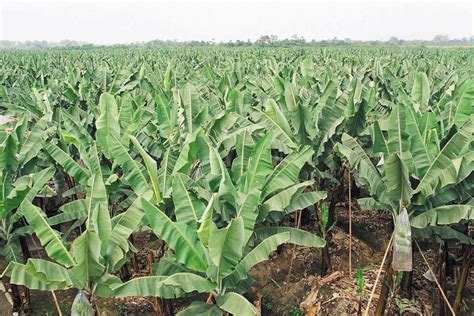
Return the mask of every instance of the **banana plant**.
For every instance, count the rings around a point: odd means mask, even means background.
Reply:
[[[346,83],[336,76],[327,75],[317,80],[311,77],[313,65],[311,60],[305,59],[301,67],[301,77],[298,81],[299,74],[295,72],[291,78],[291,83],[280,76],[274,78],[274,84],[277,96],[276,102],[270,97],[264,105],[264,112],[257,109],[253,115],[257,122],[261,122],[269,130],[275,131],[276,135],[277,148],[282,151],[288,150],[287,146],[310,145],[314,150],[311,163],[306,165],[306,171],[313,178],[318,180],[318,186],[332,192],[329,207],[329,225],[334,225],[336,221],[336,205],[339,201],[344,191],[344,182],[339,180],[343,177],[345,169],[339,157],[335,153],[333,145],[340,141],[342,134],[346,132],[354,136],[361,136],[368,132],[366,128],[369,114],[374,108],[376,91],[372,83],[367,77],[364,69],[354,75],[355,78]],[[320,273],[325,274],[331,269],[329,254],[329,248],[324,248]],[[320,93],[316,97],[312,90],[316,90]],[[331,234],[327,234],[327,241],[331,240]],[[323,214],[316,214],[320,218]]]
[[[1,253],[8,261],[21,262],[23,261],[18,243],[18,237],[23,237],[28,230],[18,225],[22,217],[21,206],[25,203],[31,202],[44,188],[46,183],[50,180],[54,173],[54,168],[47,168],[38,172],[20,177],[13,183],[11,177],[2,174],[2,191],[0,219],[1,219],[0,236],[5,242],[4,246]]]
[[[281,162],[274,166],[271,154],[274,135],[270,132],[255,142],[253,134],[245,128],[235,135],[235,157],[231,163],[230,168],[226,168],[220,153],[210,138],[201,129],[189,136],[179,156],[175,159],[165,158],[158,173],[157,185],[164,198],[171,202],[178,218],[181,210],[190,207],[197,209],[197,215],[201,214],[205,208],[203,203],[200,199],[208,200],[212,194],[217,194],[216,209],[224,222],[239,213],[240,205],[247,199],[257,211],[257,223],[269,220],[275,221],[281,219],[285,215],[313,204],[326,197],[325,192],[302,192],[307,188],[311,187],[314,182],[310,180],[300,182],[300,175],[304,165],[310,161],[313,152],[309,146],[304,146],[286,156]],[[140,152],[144,152],[136,140],[132,137],[133,142]]]
[[[474,218],[474,211],[472,205],[466,204],[473,189],[471,178],[473,167],[473,155],[470,149],[473,132],[473,125],[471,120],[465,122],[459,129],[454,126],[444,139],[438,140],[436,131],[430,121],[430,113],[422,114],[410,107],[401,104],[392,109],[386,130],[376,122],[373,128],[373,152],[383,154],[375,164],[357,139],[347,134],[342,136],[342,143],[338,144],[338,150],[348,161],[357,174],[357,181],[369,191],[370,197],[359,199],[359,204],[366,209],[382,209],[391,211],[395,225],[394,247],[399,247],[400,251],[411,253],[411,228],[400,224],[408,219],[411,226],[421,229],[431,225],[447,225]],[[411,265],[409,261],[406,267],[399,270],[411,271]]]
[[[226,167],[220,154],[210,138],[201,129],[190,136],[177,159],[163,159],[161,168],[156,173],[156,162],[146,152],[135,137],[128,136],[141,156],[147,171],[134,179],[143,179],[136,187],[138,191],[146,187],[155,192],[153,202],[158,206],[162,202],[171,207],[176,218],[189,224],[198,220],[205,210],[205,202],[215,195],[215,208],[223,224],[240,213],[243,207],[252,208],[252,217],[248,219],[249,225],[245,225],[250,239],[254,224],[269,221],[275,222],[290,213],[307,207],[326,197],[326,192],[302,192],[314,185],[312,180],[300,181],[300,174],[304,165],[310,161],[312,153],[309,145],[291,153],[277,165],[273,166],[271,151],[273,134],[269,133],[255,142],[251,133],[244,129],[235,135],[236,150],[237,154],[230,167]],[[140,165],[136,169],[136,174],[139,174]],[[121,165],[126,168],[127,164],[122,161]],[[191,208],[193,216],[188,212]],[[161,192],[159,197],[156,192]],[[266,229],[261,229],[263,234]]]
[[[158,271],[167,271],[158,275],[134,279],[125,283],[118,283],[111,286],[114,296],[149,295],[164,298],[182,297],[194,293],[211,293],[217,305],[209,306],[195,302],[185,313],[194,314],[198,309],[220,314],[224,311],[236,314],[240,305],[245,315],[255,314],[255,307],[240,294],[246,291],[247,275],[252,266],[264,260],[280,244],[289,242],[305,246],[324,247],[324,240],[310,233],[299,229],[286,227],[266,227],[255,229],[255,224],[268,220],[270,214],[287,213],[312,205],[326,196],[324,192],[302,192],[307,187],[312,185],[312,181],[299,182],[299,176],[302,166],[311,159],[312,151],[308,146],[290,154],[274,168],[270,150],[273,138],[271,133],[254,142],[252,135],[245,130],[236,135],[236,148],[238,153],[229,171],[225,166],[222,158],[210,139],[202,130],[198,130],[189,137],[178,158],[169,166],[167,161],[162,161],[165,165],[160,168],[160,175],[156,171],[156,162],[146,152],[135,137],[128,136],[146,166],[141,174],[141,165],[132,167],[132,160],[122,151],[122,159],[115,159],[128,173],[135,169],[135,180],[142,179],[135,189],[152,188],[155,199],[141,199],[141,206],[146,216],[148,227],[174,251],[174,255],[162,258],[158,264]],[[263,240],[260,244],[254,245],[257,240]]]
[[[41,148],[37,143],[41,143],[47,136],[49,129],[48,124],[51,120],[51,113],[45,113],[30,129],[27,116],[21,116],[18,120],[14,120],[5,124],[1,125],[0,136],[0,176],[1,180],[0,184],[1,188],[0,203],[0,218],[1,222],[0,235],[6,244],[2,249],[2,254],[9,261],[21,262],[19,249],[17,243],[19,236],[23,236],[24,230],[18,229],[22,213],[18,210],[23,203],[30,202],[43,190],[43,195],[48,194],[45,186],[46,182],[49,181],[54,171],[51,167],[43,169],[35,164],[42,164],[42,157],[39,155]]]
[[[76,200],[71,208],[78,213],[85,213],[85,230],[69,245],[62,237],[60,232],[54,230],[48,222],[52,220],[47,218],[43,211],[28,200],[23,202],[20,209],[30,228],[37,235],[50,260],[30,258],[25,264],[11,261],[3,274],[9,276],[12,284],[23,285],[31,289],[42,290],[56,290],[74,288],[85,294],[91,305],[92,311],[97,312],[96,296],[109,296],[111,292],[109,285],[118,282],[118,278],[112,273],[120,268],[127,260],[131,249],[128,238],[137,228],[144,214],[138,204],[142,200],[137,200],[124,212],[114,217],[110,218],[109,199],[104,182],[95,145],[89,149],[90,172],[77,165],[73,165],[76,174],[86,175],[86,178],[81,180],[85,184],[87,195],[83,200]],[[70,221],[70,216],[64,217]]]
[[[254,210],[246,204],[242,205],[241,213],[230,220],[228,224],[219,228],[213,219],[216,215],[214,206],[217,201],[215,193],[211,198],[201,216],[196,220],[192,209],[187,209],[187,215],[188,221],[174,221],[163,211],[145,199],[141,199],[141,206],[147,217],[148,223],[156,235],[165,241],[168,246],[173,250],[174,255],[162,259],[158,264],[156,270],[157,275],[137,278],[124,283],[117,283],[110,286],[115,297],[143,295],[148,296],[158,296],[164,298],[173,298],[186,296],[196,293],[208,293],[212,296],[214,304],[195,302],[183,311],[179,315],[195,315],[197,311],[220,315],[226,312],[241,315],[256,315],[256,308],[241,293],[245,293],[248,282],[248,273],[253,266],[267,259],[269,254],[280,244],[290,242],[306,246],[320,247],[324,245],[324,241],[309,233],[299,230],[288,228],[283,228],[267,237],[262,237],[262,242],[255,246],[251,243],[248,229],[250,217],[255,221],[256,215]]]

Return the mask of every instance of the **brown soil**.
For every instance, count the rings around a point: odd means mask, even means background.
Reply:
[[[321,255],[321,250],[285,245],[281,254],[276,256],[254,268],[251,273],[257,280],[256,288],[262,293],[262,315],[301,315],[301,311],[299,305],[310,292],[312,287],[320,278],[318,274]],[[344,228],[348,226],[344,207],[337,207],[338,223],[333,230],[333,235],[330,246],[330,252],[333,271],[341,271],[343,276],[336,281],[321,288],[318,294],[318,301],[320,305],[317,313],[325,315],[340,315],[358,313],[354,308],[357,304],[355,292],[357,286],[354,278],[348,275],[348,235]],[[353,219],[352,268],[365,268],[366,287],[374,286],[370,279],[375,279],[376,270],[374,265],[381,262],[386,244],[390,237],[390,225],[391,217],[387,214],[371,212],[357,211]],[[310,231],[315,231],[315,226],[311,225],[303,228]],[[293,255],[294,253],[293,265],[289,276],[289,272]]]
[[[353,233],[352,252],[352,277],[348,270],[348,227],[347,208],[343,205],[337,207],[338,223],[334,229],[330,249],[333,271],[342,271],[342,276],[320,288],[317,297],[317,302],[314,310],[316,315],[357,315],[365,310],[392,230],[391,215],[384,213],[357,209],[353,210],[352,229]],[[252,270],[252,275],[257,279],[256,288],[262,295],[262,315],[303,315],[300,305],[311,292],[312,287],[322,278],[317,273],[321,256],[321,250],[303,248],[286,245],[280,255],[274,255],[270,260],[259,265]],[[439,315],[439,308],[436,303],[437,295],[437,284],[424,276],[428,269],[419,252],[414,250],[413,265],[413,299],[409,300],[401,297],[400,289],[390,293],[386,310],[387,315],[400,315],[400,308],[411,315]],[[460,247],[451,247],[450,251],[451,269],[447,271],[447,294],[450,302],[454,301],[455,287],[459,273],[460,265],[461,255]],[[462,315],[469,315],[474,309],[474,269],[471,268],[463,299],[464,305],[460,313]],[[438,246],[434,244],[422,244],[421,248],[433,271],[437,271],[438,258],[435,250]],[[364,289],[359,294],[355,273],[358,268],[363,269]],[[371,305],[369,315],[374,312],[381,286],[380,279]],[[294,258],[290,276],[288,277],[289,272],[293,254]],[[314,227],[302,227],[307,230],[314,231]]]

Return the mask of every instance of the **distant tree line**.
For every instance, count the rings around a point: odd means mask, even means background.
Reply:
[[[85,42],[68,40],[63,40],[59,42],[37,41],[12,41],[4,40],[0,41],[0,50],[13,49],[39,49],[62,48],[78,48],[115,47],[160,47],[207,46],[211,45],[231,47],[249,46],[272,47],[307,46],[344,45],[350,44],[373,45],[394,45],[405,46],[416,45],[439,46],[474,46],[474,36],[466,37],[459,39],[451,39],[446,35],[437,35],[431,40],[408,40],[400,39],[394,36],[390,37],[387,41],[367,41],[353,40],[349,38],[339,39],[337,37],[327,40],[307,40],[303,37],[294,34],[291,38],[280,39],[275,35],[263,35],[253,42],[249,39],[246,41],[241,40],[225,42],[207,41],[188,41],[166,40],[156,40],[145,42],[140,42],[125,44],[103,45],[98,45]]]
[[[37,41],[39,40],[31,41],[18,41],[2,40],[0,43],[0,49],[41,49],[56,48],[85,47],[90,47],[95,46],[91,44],[86,42],[67,40],[63,40],[59,42]]]
[[[295,35],[288,39],[278,39],[278,37],[274,35],[263,35],[251,44],[261,46],[286,46],[329,45],[360,44],[370,44],[375,45],[379,44],[400,45],[424,45],[447,46],[470,46],[474,45],[474,36],[466,37],[459,39],[450,39],[448,35],[437,35],[431,40],[409,40],[399,39],[393,36],[386,41],[369,41],[353,40],[349,38],[339,39],[335,36],[333,39],[317,41],[315,40],[307,41],[302,37]],[[237,42],[223,43],[226,45],[237,46],[246,44],[250,42],[237,41]]]

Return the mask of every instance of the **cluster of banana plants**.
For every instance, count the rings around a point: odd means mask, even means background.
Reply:
[[[474,84],[472,65],[466,50],[346,48],[320,49],[200,48],[145,50],[109,49],[85,51],[11,52],[1,54],[0,116],[0,207],[2,254],[10,262],[3,274],[13,286],[52,291],[74,288],[80,291],[79,301],[97,312],[96,297],[153,296],[165,299],[208,296],[207,302],[198,299],[179,313],[183,315],[219,314],[254,315],[259,311],[245,296],[252,282],[248,272],[284,242],[307,247],[322,247],[323,274],[331,270],[329,254],[330,235],[322,228],[319,235],[286,224],[302,210],[318,221],[313,227],[334,226],[336,204],[345,201],[344,175],[353,174],[354,187],[360,188],[358,204],[365,209],[390,211],[394,218],[394,269],[411,271],[411,238],[454,239],[471,245],[472,241],[461,226],[474,217],[473,206],[473,116]],[[157,260],[151,275],[129,279],[119,273],[128,264],[135,250],[132,234],[149,230],[164,243],[164,254]],[[37,239],[47,257],[36,258],[27,251],[29,242]],[[319,202],[329,200],[329,216]]]
[[[444,261],[447,249],[447,240],[455,240],[467,245],[467,250],[473,241],[468,232],[468,222],[474,218],[473,150],[474,118],[472,111],[474,103],[474,80],[467,76],[455,82],[451,79],[443,79],[441,83],[429,80],[426,72],[416,71],[409,74],[411,80],[404,85],[391,72],[387,72],[394,94],[389,114],[370,125],[366,137],[359,139],[345,132],[336,150],[347,160],[354,171],[357,182],[369,191],[369,196],[361,198],[357,201],[362,208],[387,210],[392,214],[394,223],[392,265],[394,270],[409,272],[413,270],[412,257],[412,238],[425,238],[440,242],[445,249],[440,266],[445,265]],[[455,310],[460,309],[459,302],[454,305]],[[384,304],[383,297],[377,309]],[[462,287],[457,294],[462,296]],[[447,90],[440,89],[439,84]]]

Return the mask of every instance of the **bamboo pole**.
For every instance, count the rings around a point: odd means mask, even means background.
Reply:
[[[292,273],[293,266],[295,257],[296,257],[296,245],[297,244],[293,245],[292,255],[290,263],[290,265],[286,280],[286,286],[289,286],[290,281],[290,277]],[[295,226],[296,228],[300,228],[301,220],[301,214],[302,210],[298,210],[296,214],[295,222]]]
[[[349,168],[348,177],[348,187],[349,195],[348,193],[349,213],[349,244],[348,263],[349,275],[352,276],[352,202],[351,181],[351,175],[350,170]]]
[[[364,314],[364,316],[367,316],[369,311],[372,300],[375,293],[376,287],[378,283],[379,279],[385,263],[385,261],[389,252],[390,248],[392,244],[393,238],[394,235],[392,233],[392,235],[387,246],[379,269],[377,273],[376,279],[373,286]]]
[[[421,255],[431,274],[439,290],[442,295],[443,299],[448,307],[453,316],[455,313],[441,286],[438,281],[436,276],[424,255],[416,240],[414,239],[413,239]]]

